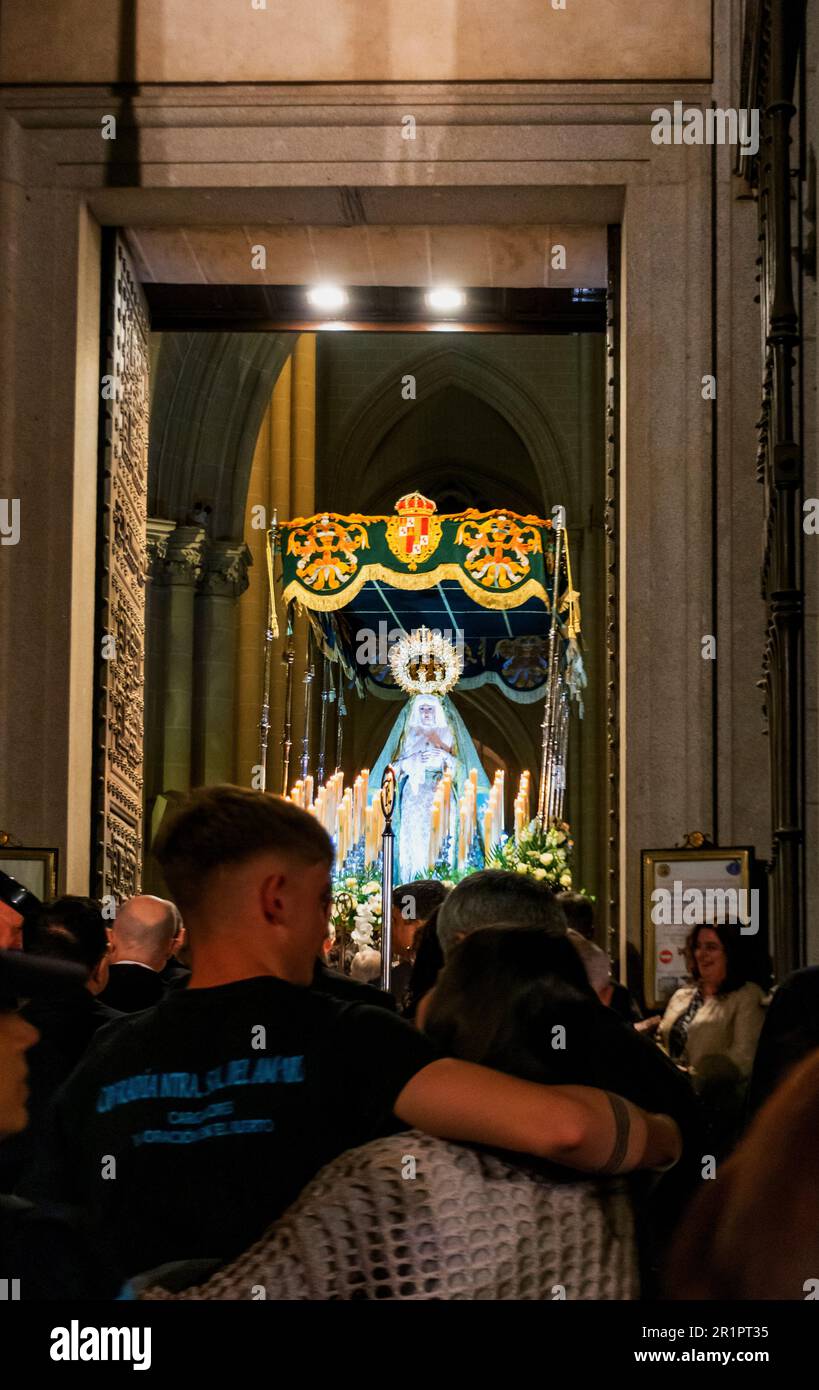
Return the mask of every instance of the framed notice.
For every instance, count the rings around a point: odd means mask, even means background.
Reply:
[[[57,892],[58,852],[56,848],[26,848],[8,845],[0,847],[0,869],[15,879],[42,901],[46,901],[56,898]]]
[[[642,850],[642,943],[645,1001],[651,1010],[663,1009],[674,991],[691,982],[690,963],[686,957],[686,941],[693,927],[701,922],[735,922],[743,933],[752,934],[757,931],[756,896],[751,892],[752,848],[704,847]]]

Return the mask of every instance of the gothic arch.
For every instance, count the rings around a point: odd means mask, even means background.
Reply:
[[[296,333],[194,333],[163,335],[158,356],[150,422],[149,459],[149,514],[186,523],[196,502],[205,498],[212,508],[210,532],[213,539],[238,539],[242,537],[246,499],[254,450],[263,415],[282,368],[294,346]]]
[[[578,515],[579,499],[573,470],[558,431],[533,393],[500,367],[461,348],[446,346],[431,354],[426,348],[403,363],[401,371],[416,378],[416,402],[427,399],[451,386],[469,392],[493,408],[519,436],[534,465],[543,509],[562,501],[570,517]],[[375,384],[369,398],[356,412],[356,416],[339,450],[331,483],[331,496],[338,479],[361,479],[357,491],[362,511],[368,508],[366,465],[388,432],[405,417],[409,404],[401,395],[393,368]]]

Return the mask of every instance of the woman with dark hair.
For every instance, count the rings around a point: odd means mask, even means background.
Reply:
[[[707,1109],[712,1138],[720,1154],[728,1151],[735,1139],[758,1041],[765,1015],[763,990],[750,979],[737,926],[727,924],[697,924],[687,941],[692,961],[692,985],[678,989],[670,999],[658,1029],[659,1039],[673,1062],[687,1070]]]
[[[686,1134],[696,1126],[697,1108],[688,1082],[653,1045],[640,1037],[599,1001],[588,979],[584,964],[569,937],[501,923],[474,932],[453,949],[438,980],[423,1021],[424,1030],[441,1052],[540,1083],[589,1085],[619,1094],[649,1110],[671,1113]]]
[[[631,1181],[639,1223],[644,1297],[655,1290],[657,1269],[676,1222],[700,1178],[700,1156],[703,1151],[701,1111],[688,1079],[652,1043],[641,1037],[598,999],[572,937],[502,924],[473,932],[451,951],[428,1004],[422,1028],[442,1052],[541,1084],[588,1085],[622,1097],[649,1110],[672,1114],[684,1134],[685,1148],[682,1162],[659,1182]]]
[[[594,1084],[586,1069],[596,1069],[590,1030],[598,1005],[581,960],[569,937],[500,924],[474,933],[456,947],[439,978],[423,1027],[442,1052],[536,1081]],[[566,1028],[565,1046],[553,1046],[563,1040],[555,1028]]]
[[[436,907],[429,917],[417,931],[413,944],[414,958],[406,992],[401,1010],[404,1017],[414,1021],[420,1000],[433,989],[444,962],[443,952],[437,934],[438,907]]]

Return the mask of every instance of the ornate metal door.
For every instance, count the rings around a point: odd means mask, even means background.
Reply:
[[[140,890],[142,865],[143,701],[149,392],[148,308],[124,241],[116,234],[108,247],[103,329],[98,560],[93,876],[95,893],[122,900]]]
[[[781,977],[805,962],[804,838],[805,834],[803,653],[804,615],[801,492],[804,466],[798,434],[798,392],[793,381],[800,350],[800,323],[793,285],[792,176],[791,124],[797,112],[794,95],[803,37],[804,1],[754,0],[746,8],[742,106],[761,111],[759,153],[749,157],[745,171],[757,197],[759,225],[759,272],[762,339],[762,382],[757,472],[765,493],[762,588],[769,612],[763,671],[769,737],[773,834],[770,869],[770,904],[776,972]]]
[[[620,338],[621,233],[619,225],[609,225],[608,230],[608,260],[606,338],[606,423],[605,436],[606,488],[604,517],[606,554],[606,810],[607,816],[605,894],[608,950],[614,959],[619,955],[619,788],[619,651],[618,647],[619,573],[619,516],[618,493],[619,488]]]

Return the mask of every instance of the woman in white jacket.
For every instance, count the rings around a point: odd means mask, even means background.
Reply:
[[[688,942],[692,960],[692,985],[677,990],[671,998],[659,1026],[659,1039],[673,1061],[687,1070],[708,1111],[718,1148],[724,1152],[734,1140],[765,1014],[765,996],[760,986],[747,978],[738,929],[730,925],[696,925]]]

